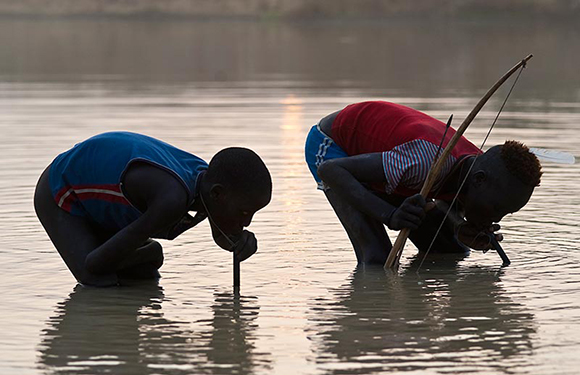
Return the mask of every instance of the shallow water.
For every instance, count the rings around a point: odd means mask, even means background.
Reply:
[[[3,151],[0,161],[0,255],[3,266],[0,365],[1,374],[87,374],[108,372],[118,374],[264,373],[321,374],[362,374],[395,371],[408,373],[575,374],[580,346],[578,193],[579,165],[545,165],[543,180],[527,207],[503,221],[504,248],[513,264],[503,269],[496,253],[474,253],[463,259],[428,259],[417,274],[419,261],[411,244],[406,247],[400,277],[387,274],[381,269],[357,269],[351,244],[321,192],[317,191],[303,160],[303,144],[308,129],[321,117],[352,102],[379,98],[412,106],[444,120],[453,112],[456,128],[485,90],[519,59],[531,52],[535,53],[491,135],[488,146],[515,138],[530,145],[570,152],[579,157],[580,89],[577,73],[577,26],[473,23],[427,24],[271,24],[208,22],[1,21],[0,26],[0,146]],[[242,264],[241,295],[232,294],[231,256],[213,243],[205,222],[173,241],[164,243],[166,258],[159,284],[105,289],[84,288],[75,283],[33,213],[32,196],[37,177],[54,156],[86,137],[109,130],[130,130],[161,138],[208,160],[221,148],[239,144],[257,150],[270,168],[275,186],[272,204],[257,214],[250,228],[259,238],[259,253]],[[479,145],[507,90],[503,89],[484,109],[466,135]]]

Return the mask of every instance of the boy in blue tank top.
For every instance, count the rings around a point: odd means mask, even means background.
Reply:
[[[257,252],[257,241],[253,233],[245,229],[250,223],[254,214],[270,202],[272,189],[271,177],[266,166],[257,154],[246,148],[227,148],[217,153],[208,164],[196,156],[154,138],[129,132],[109,132],[89,138],[56,157],[42,174],[37,185],[34,198],[35,210],[48,235],[75,278],[82,284],[98,286],[116,285],[122,278],[143,279],[160,277],[158,271],[163,262],[162,246],[152,238],[172,239],[209,217],[213,237],[216,244],[226,250],[234,252],[241,262]],[[195,217],[188,211],[196,211]]]

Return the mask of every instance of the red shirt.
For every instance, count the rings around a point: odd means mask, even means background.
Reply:
[[[382,189],[389,193],[395,193],[407,196],[415,194],[419,192],[426,177],[445,131],[446,124],[412,108],[392,103],[380,101],[371,101],[348,105],[337,116],[332,125],[332,138],[349,156],[370,153],[383,152],[383,164],[386,182]],[[481,150],[462,136],[445,163],[443,170],[435,184],[433,190],[437,189],[444,178],[451,170],[456,162],[466,156],[480,154]],[[447,133],[442,148],[443,149],[455,133],[454,129],[450,128]]]

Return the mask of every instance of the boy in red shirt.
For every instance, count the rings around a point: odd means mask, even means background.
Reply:
[[[488,234],[493,232],[499,242],[503,239],[497,223],[506,215],[520,210],[529,200],[535,186],[539,185],[541,173],[539,161],[522,143],[511,141],[493,147],[484,153],[462,136],[445,163],[444,167],[428,197],[428,202],[418,194],[432,164],[445,131],[445,124],[419,111],[393,103],[372,101],[353,104],[324,118],[312,128],[306,141],[306,160],[315,179],[329,201],[351,240],[359,263],[384,263],[392,246],[383,225],[396,230],[407,228],[412,229],[410,237],[419,250],[426,251],[454,196],[459,192],[456,206],[434,244],[434,250],[444,252],[467,252],[471,248],[485,250],[491,247]],[[455,132],[449,128],[443,146],[447,144]],[[460,192],[460,185],[466,177],[466,182]]]

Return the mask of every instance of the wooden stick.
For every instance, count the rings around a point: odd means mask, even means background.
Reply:
[[[507,79],[521,67],[526,65],[527,61],[534,56],[530,54],[513,67],[498,80],[486,93],[480,100],[466,118],[451,139],[436,163],[433,164],[424,183],[420,193],[423,197],[427,196],[439,175],[447,158],[456,144],[475,117],[488,100]],[[399,234],[390,252],[385,264],[385,268],[395,268],[399,261],[405,244],[410,232],[409,228],[404,228]]]
[[[234,252],[232,252],[233,254],[233,284],[234,288],[239,288],[240,286],[240,262]]]
[[[491,233],[487,235],[490,237],[490,242],[501,258],[503,262],[502,266],[507,266],[511,264],[511,262],[503,249],[495,237],[495,234]]]

